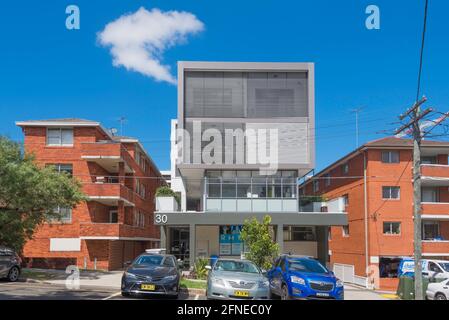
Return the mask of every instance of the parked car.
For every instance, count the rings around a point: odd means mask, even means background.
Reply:
[[[421,260],[422,266],[422,272],[423,276],[428,278],[432,280],[440,281],[445,279],[449,279],[449,261],[445,260],[423,259]],[[399,276],[408,276],[413,277],[414,273],[414,268],[415,264],[413,259],[409,258],[403,258],[400,263],[398,272]]]
[[[139,256],[132,262],[126,263],[127,267],[122,277],[121,292],[123,296],[128,296],[132,294],[164,295],[174,297],[178,297],[180,285],[180,270],[177,262],[174,256],[172,255],[149,253],[144,253]]]
[[[224,259],[218,258],[212,267],[208,265],[206,268],[210,270],[208,276],[206,294],[207,299],[269,299],[270,295],[268,279],[256,265],[248,260],[228,259]]]
[[[447,279],[440,282],[430,283],[429,284],[426,291],[426,298],[430,300],[447,300],[449,297],[449,279],[448,281]]]
[[[9,281],[14,282],[18,280],[21,272],[21,259],[14,250],[4,247],[0,247],[0,278],[7,278]]]
[[[270,286],[271,294],[275,296],[280,296],[282,300],[297,299],[333,299],[342,300],[344,297],[344,291],[343,282],[335,277],[334,273],[330,271],[318,261],[314,258],[289,255],[282,255],[276,261],[272,269],[267,272]]]

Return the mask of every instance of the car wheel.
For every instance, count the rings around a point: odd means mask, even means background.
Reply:
[[[20,275],[20,271],[18,267],[15,266],[11,268],[8,274],[8,279],[10,282],[14,282],[18,280]]]
[[[287,285],[283,285],[281,291],[281,299],[284,300],[290,300],[290,296],[289,294]]]
[[[445,295],[441,293],[437,293],[435,296],[435,300],[447,300],[446,296]]]

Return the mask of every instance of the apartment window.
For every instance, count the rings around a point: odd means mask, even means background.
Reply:
[[[348,174],[349,170],[349,165],[350,164],[346,163],[341,166],[342,168],[342,173],[344,174]]]
[[[383,234],[390,235],[399,235],[401,232],[401,223],[399,222],[383,222]]]
[[[440,230],[440,226],[438,221],[424,221],[422,224],[422,239],[425,240],[441,240]]]
[[[313,192],[318,192],[319,190],[319,180],[314,180],[313,183]]]
[[[58,217],[50,217],[46,220],[50,223],[57,222],[70,223],[72,220],[72,210],[71,208],[67,208],[59,207],[54,210],[54,213],[58,214]]]
[[[134,223],[133,221],[134,226],[139,227],[144,227],[145,225],[145,214],[139,210],[135,210],[134,215]]]
[[[52,146],[73,146],[73,129],[71,128],[48,128],[47,131],[47,145]]]
[[[421,164],[437,164],[437,157],[435,156],[422,156],[421,159]]]
[[[439,189],[435,187],[423,187],[421,190],[421,201],[424,202],[439,202]]]
[[[379,277],[382,278],[397,278],[398,276],[399,265],[402,259],[403,258],[397,257],[380,257],[379,262]]]
[[[343,201],[345,206],[348,206],[349,204],[349,198],[348,194],[344,194],[346,195],[343,195]]]
[[[284,241],[316,241],[316,231],[314,226],[284,226],[283,233],[283,235]]]
[[[46,166],[53,166],[57,172],[62,173],[60,172],[64,172],[66,173],[70,176],[74,175],[73,174],[73,165],[71,164],[46,164]]]
[[[331,184],[331,179],[330,174],[326,174],[325,177],[325,186],[330,186]]]
[[[346,226],[342,226],[342,233],[343,237],[349,237],[349,225],[344,225]]]
[[[386,186],[382,187],[382,198],[385,199],[399,199],[400,197],[400,187],[394,186]]]
[[[397,151],[382,151],[382,156],[381,156],[383,164],[384,163],[399,163],[399,152]]]
[[[140,197],[145,198],[146,194],[146,189],[144,184],[139,181],[141,180],[137,179],[136,180],[136,191],[135,191]]]

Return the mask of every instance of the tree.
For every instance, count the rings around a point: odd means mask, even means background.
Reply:
[[[20,252],[27,240],[31,238],[36,228],[48,219],[61,219],[60,214],[56,212],[56,208],[71,208],[86,198],[81,190],[81,184],[75,179],[65,173],[58,173],[53,166],[45,167],[40,167],[35,163],[33,155],[23,153],[19,144],[4,137],[0,136],[0,245],[10,247]]]
[[[279,252],[279,245],[273,241],[272,235],[270,231],[271,216],[266,215],[260,224],[255,217],[245,220],[241,233],[241,237],[245,244],[245,246],[248,250],[246,257],[262,269],[268,270],[271,266],[273,261],[277,256]]]

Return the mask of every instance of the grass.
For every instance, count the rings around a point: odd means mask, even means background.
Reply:
[[[207,284],[206,283],[205,281],[197,281],[199,280],[193,281],[188,279],[183,278],[181,281],[180,285],[182,288],[201,289],[206,289]]]
[[[51,280],[59,277],[61,276],[55,273],[38,271],[27,269],[23,269],[21,273],[21,277],[23,278],[27,278],[32,279],[45,281],[43,280]]]

